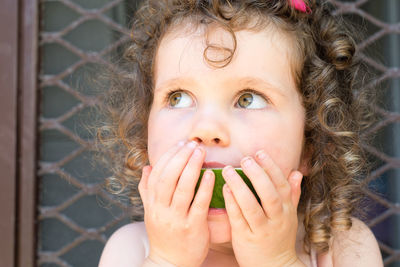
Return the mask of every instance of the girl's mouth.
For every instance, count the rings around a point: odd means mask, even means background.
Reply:
[[[225,208],[209,208],[208,213],[208,215],[212,215],[210,216],[216,215],[220,215],[227,214],[227,212]]]
[[[227,165],[219,162],[215,162],[213,161],[211,162],[204,162],[202,168],[222,168],[226,166]]]

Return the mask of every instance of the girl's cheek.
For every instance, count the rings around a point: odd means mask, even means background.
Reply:
[[[289,138],[283,133],[288,132],[284,129],[267,127],[261,128],[256,127],[254,131],[249,131],[244,137],[243,134],[238,134],[235,139],[238,140],[236,144],[240,143],[241,149],[243,151],[243,155],[250,155],[254,156],[256,152],[262,149],[269,155],[282,171],[287,178],[291,171],[298,168],[301,155],[301,149],[296,146],[297,140],[291,140],[294,138]],[[301,143],[301,140],[297,141]]]
[[[187,135],[188,130],[186,125],[188,125],[188,121],[187,119],[188,115],[184,112],[167,110],[161,110],[154,113],[149,117],[148,126],[148,153],[150,164],[155,164],[161,156],[180,141],[183,140],[184,142],[187,138],[188,134]]]

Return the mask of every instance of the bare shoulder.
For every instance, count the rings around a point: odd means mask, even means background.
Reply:
[[[376,267],[383,266],[382,258],[377,241],[374,235],[367,225],[366,225],[361,221],[353,217],[352,221],[353,225],[348,231],[337,232],[334,235],[332,247],[332,260],[335,266],[358,266],[369,267],[367,266]]]
[[[146,231],[145,226],[143,222],[136,222],[124,226],[120,228],[115,232],[112,235],[107,242],[101,256],[100,260],[99,267],[118,266],[122,267],[127,266],[131,267],[134,266],[141,266],[145,259],[146,255],[146,249],[145,245]]]

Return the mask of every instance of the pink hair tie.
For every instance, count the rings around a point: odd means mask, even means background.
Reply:
[[[303,0],[291,0],[291,5],[296,9],[300,11],[305,13],[309,13],[310,11],[310,10],[306,5]]]

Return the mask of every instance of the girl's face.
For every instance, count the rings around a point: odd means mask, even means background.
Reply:
[[[246,156],[253,156],[258,150],[263,149],[267,152],[287,177],[292,170],[300,170],[304,175],[306,165],[301,158],[303,145],[305,112],[301,101],[301,97],[297,91],[292,71],[294,64],[291,59],[292,41],[285,35],[269,28],[260,32],[242,31],[236,32],[237,49],[231,62],[224,68],[212,68],[205,60],[203,54],[206,47],[204,33],[200,30],[190,33],[182,30],[167,34],[161,41],[156,57],[154,72],[154,99],[148,120],[148,155],[152,167],[164,153],[181,140],[197,140],[206,152],[204,167],[221,167],[227,165],[239,168],[241,159]],[[221,243],[230,241],[230,224],[226,213],[219,215],[208,215],[211,243]],[[217,38],[209,37],[210,43],[216,43],[224,47],[232,47],[232,40],[228,32],[218,31],[213,35]],[[211,59],[221,59],[221,54],[210,52],[207,56]]]

